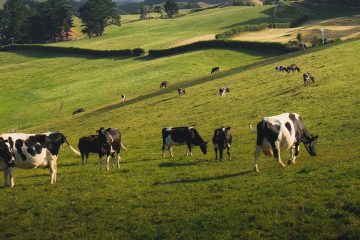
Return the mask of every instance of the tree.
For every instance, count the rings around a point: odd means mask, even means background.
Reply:
[[[31,12],[30,8],[26,4],[24,0],[8,0],[4,5],[3,9],[0,13],[0,41],[3,43],[8,43],[12,42],[19,43],[23,42],[26,35],[26,31],[24,31],[28,17],[30,16]]]
[[[116,4],[110,0],[88,0],[79,10],[79,16],[84,23],[84,27],[82,31],[90,37],[95,36],[102,36],[106,26],[113,24],[120,25],[120,17],[117,11]]]
[[[302,44],[303,42],[303,38],[301,33],[300,32],[298,33],[297,34],[296,38],[299,44]]]
[[[173,18],[174,15],[178,13],[179,8],[175,1],[173,0],[167,0],[165,3],[164,7],[164,11],[165,11],[169,18]]]
[[[140,7],[140,19],[143,20],[147,18],[149,13],[153,10],[153,6],[150,4],[142,4]]]

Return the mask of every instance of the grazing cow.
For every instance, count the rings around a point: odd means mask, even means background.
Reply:
[[[115,157],[114,154],[117,154],[117,167],[120,168],[120,158],[121,160],[120,153],[121,147],[126,150],[125,146],[121,143],[121,134],[119,130],[111,128],[105,129],[103,127],[97,130],[98,135],[85,136],[79,139],[78,147],[81,154],[82,159],[82,163],[84,163],[84,156],[86,164],[88,161],[88,157],[89,153],[97,153],[99,157],[100,167],[100,173],[102,170],[102,158],[105,154],[107,158],[106,163],[107,167],[107,171],[109,171],[109,166],[110,156]]]
[[[50,178],[50,183],[52,184],[56,182],[57,165],[57,160],[60,148],[65,142],[75,154],[80,155],[80,153],[73,148],[68,142],[66,138],[62,133],[56,132],[49,132],[47,133],[34,134],[14,133],[4,134],[0,135],[0,139],[7,139],[14,158],[12,164],[7,166],[7,169],[1,169],[4,173],[5,181],[7,185],[7,179],[10,175],[10,187],[14,186],[13,168],[16,167],[24,169],[28,169],[40,167],[43,168],[50,168],[51,177]]]
[[[215,158],[217,161],[218,157],[218,151],[219,149],[220,157],[220,161],[222,161],[223,155],[223,150],[227,148],[228,160],[232,160],[231,159],[230,149],[232,141],[232,136],[230,131],[230,127],[226,127],[228,128],[219,128],[215,129],[212,141],[214,146],[215,154]]]
[[[315,83],[315,79],[314,75],[313,77],[311,73],[307,72],[303,74],[304,85],[306,86],[309,82],[310,84],[310,80],[314,83]]]
[[[278,72],[285,72],[289,73],[289,71],[287,67],[282,66],[278,66],[274,68],[276,69],[275,70]]]
[[[307,45],[305,43],[301,43],[303,44],[300,44],[300,48],[303,50],[306,50],[307,49]]]
[[[257,131],[254,131],[250,123],[249,126],[252,131],[257,132],[257,140],[255,152],[255,158],[254,171],[259,172],[257,164],[261,149],[265,155],[269,156],[273,155],[281,166],[285,167],[285,166],[280,157],[280,152],[286,150],[290,149],[290,157],[289,164],[296,163],[296,157],[298,156],[300,143],[303,143],[305,147],[311,156],[316,156],[315,146],[318,138],[318,136],[311,135],[304,125],[301,116],[295,113],[285,113],[280,115],[269,117],[264,117],[262,121],[257,124]]]
[[[300,72],[300,68],[295,64],[293,64],[287,67],[288,72],[292,71],[293,74],[295,71]]]
[[[185,88],[178,88],[177,91],[179,95],[180,97],[180,95],[184,95],[185,93]]]
[[[219,67],[213,67],[211,71],[211,74],[217,72],[219,72],[220,68],[219,70]]]
[[[191,150],[193,146],[200,146],[200,148],[203,153],[203,154],[207,154],[207,142],[204,141],[199,134],[195,128],[191,127],[177,127],[173,128],[169,127],[170,128],[163,128],[162,131],[162,135],[163,143],[162,150],[163,158],[165,158],[165,151],[167,147],[168,149],[171,157],[173,157],[172,148],[173,145],[187,145],[187,157],[188,155],[192,156],[192,152]]]
[[[79,114],[77,113],[85,112],[85,109],[84,108],[80,108],[76,110],[74,111],[73,111],[72,115]]]
[[[13,173],[14,161],[15,160],[13,154],[13,144],[14,144],[11,138],[8,139],[10,140],[5,140],[2,138],[0,138],[0,171],[4,171],[5,185],[6,186],[10,186],[12,187],[14,184],[13,180],[11,185],[8,182],[8,178],[10,175],[10,179],[13,179]]]
[[[225,87],[223,87],[219,89],[220,96],[222,97],[226,94],[225,93],[229,92],[229,88]]]
[[[168,84],[168,82],[166,81],[164,81],[160,83],[160,88],[166,88]]]
[[[123,93],[121,96],[121,102],[125,102],[126,98],[126,97]]]

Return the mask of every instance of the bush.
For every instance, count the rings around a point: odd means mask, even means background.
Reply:
[[[106,57],[127,56],[140,56],[135,54],[133,50],[129,49],[117,50],[96,50],[90,49],[59,47],[55,46],[33,45],[8,45],[3,47],[2,48],[1,46],[0,51],[25,50],[33,50],[46,52],[53,53],[77,54],[92,56],[97,57]],[[136,49],[137,53],[141,52],[140,49]]]
[[[251,49],[268,52],[275,52],[286,53],[296,51],[300,49],[297,47],[289,47],[285,44],[272,42],[252,42],[240,41],[218,40],[212,40],[210,41],[202,41],[189,44],[172,48],[159,50],[149,50],[149,56],[156,57],[161,57],[166,56],[198,50],[207,49]]]
[[[320,44],[322,43],[318,42],[322,40],[316,35],[314,35],[311,41],[312,47],[316,47]]]
[[[136,56],[141,56],[145,54],[145,53],[144,49],[140,48],[136,48],[132,50],[133,55]]]

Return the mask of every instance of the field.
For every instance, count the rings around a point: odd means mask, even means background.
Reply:
[[[91,39],[82,39],[78,41],[74,41],[52,44],[59,46],[66,46],[97,49],[120,49],[140,47],[146,49],[157,49],[171,46],[186,39],[209,34],[213,34],[221,32],[240,24],[256,24],[275,20],[272,16],[272,11],[274,6],[269,5],[258,7],[232,7],[218,8],[195,13],[173,19],[152,19],[144,21],[140,21],[129,23],[129,18],[132,19],[136,16],[123,17],[124,23],[121,27],[115,26],[109,27],[105,32],[103,37]],[[294,14],[290,16],[285,14],[280,18],[276,18],[276,22],[287,22],[298,15]]]
[[[15,188],[0,187],[0,239],[360,239],[360,163],[359,146],[360,122],[358,77],[360,73],[359,62],[360,40],[349,40],[339,44],[278,56],[256,51],[203,50],[161,58],[92,58],[81,55],[48,54],[31,51],[0,52],[0,102],[0,131],[44,132],[54,130],[64,133],[75,147],[80,136],[92,134],[100,127],[115,127],[121,130],[127,151],[122,153],[121,168],[100,174],[97,156],[91,155],[89,165],[82,165],[80,159],[72,155],[66,146],[61,150],[58,161],[58,183],[50,186],[48,169],[15,170]],[[261,156],[258,174],[252,171],[256,135],[248,129],[248,123],[256,124],[264,116],[276,115],[285,112],[296,112],[303,116],[305,124],[311,133],[319,135],[316,157],[311,157],[302,145],[297,164],[280,168],[274,159]],[[185,146],[174,147],[174,158],[161,158],[161,128],[169,126],[194,126],[209,143],[208,154],[202,155],[199,148],[194,148],[192,157],[185,157]],[[215,161],[211,141],[213,130],[221,126],[232,126],[232,161]],[[111,28],[106,37],[61,44],[96,48],[131,47],[130,36],[123,35]],[[275,73],[276,65],[289,65],[293,63],[299,64],[302,73],[309,70],[316,78],[316,83],[304,87],[301,73],[289,74]],[[191,35],[181,31],[178,36],[174,30],[174,37],[181,36],[176,41],[165,35],[160,40],[148,39],[148,47],[171,45]],[[223,86],[230,87],[230,92],[221,99],[217,90]],[[114,35],[124,40],[124,47],[119,43],[106,45]],[[186,95],[179,97],[175,91],[178,86],[186,87]],[[72,111],[82,106],[88,111],[71,117]],[[168,89],[159,89],[159,83],[166,80],[170,83]],[[220,73],[209,74],[212,66],[220,66]],[[128,95],[128,101],[120,103],[121,93]],[[284,152],[281,156],[286,163],[288,153]],[[150,25],[151,21],[132,24]]]

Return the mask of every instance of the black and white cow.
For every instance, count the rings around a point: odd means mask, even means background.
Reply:
[[[281,66],[276,66],[275,69],[277,72],[285,72],[289,73],[289,71],[287,67],[283,66],[279,65]]]
[[[0,138],[0,171],[4,171],[5,186],[11,186],[11,188],[14,184],[14,182],[12,179],[11,184],[8,183],[9,179],[7,178],[13,179],[13,169],[15,160],[14,158],[13,151],[13,146],[14,144],[11,138],[9,140],[5,140],[2,138]]]
[[[284,167],[285,166],[281,159],[280,152],[290,149],[290,157],[289,164],[296,163],[296,157],[298,156],[300,143],[303,143],[305,147],[311,156],[316,156],[315,146],[318,138],[318,136],[311,135],[304,125],[301,116],[295,113],[285,113],[280,115],[268,117],[264,117],[262,121],[257,124],[257,131],[254,131],[250,123],[249,126],[252,131],[257,132],[257,139],[255,153],[254,152],[255,158],[254,169],[257,173],[259,171],[257,163],[261,151],[268,156],[274,156],[280,165]]]
[[[230,127],[226,127],[228,128],[219,128],[215,129],[212,141],[214,146],[215,154],[215,158],[217,161],[218,157],[218,149],[219,151],[220,157],[220,161],[222,161],[223,155],[223,150],[226,149],[227,151],[228,156],[228,160],[231,160],[231,156],[230,149],[232,141],[232,136],[230,131]]]
[[[180,97],[180,95],[184,95],[185,93],[185,88],[178,88],[177,91],[179,95]]]
[[[125,102],[126,101],[126,97],[125,94],[122,94],[121,97],[121,102]]]
[[[99,157],[100,169],[100,173],[102,170],[102,157],[106,155],[107,159],[106,158],[106,163],[107,171],[109,171],[110,156],[115,157],[114,154],[118,155],[117,156],[117,167],[120,168],[120,158],[121,160],[120,154],[121,148],[126,149],[121,140],[121,134],[119,130],[111,128],[105,129],[101,128],[97,131],[98,135],[85,136],[79,139],[78,147],[81,154],[82,159],[82,163],[88,163],[88,157],[89,153],[97,153]],[[84,160],[85,157],[85,162]]]
[[[76,110],[74,111],[73,111],[72,115],[79,114],[77,113],[85,112],[85,109],[84,108],[80,108]]]
[[[300,72],[300,68],[295,64],[293,64],[287,67],[288,72],[292,71],[293,74],[295,71]]]
[[[166,81],[164,81],[160,83],[160,88],[166,88],[168,84],[168,82]]]
[[[229,92],[229,88],[225,87],[223,87],[219,89],[219,92],[221,97],[225,96],[225,93]]]
[[[50,132],[46,133],[32,134],[16,133],[0,134],[0,138],[7,140],[14,158],[12,165],[7,167],[7,169],[0,168],[4,173],[6,185],[8,176],[10,177],[10,186],[13,187],[14,183],[13,168],[15,167],[24,169],[39,168],[37,167],[46,168],[50,168],[51,177],[50,178],[50,183],[52,184],[56,182],[57,166],[57,160],[60,148],[65,142],[75,154],[80,155],[80,153],[73,148],[68,142],[66,138],[62,133],[56,132]]]
[[[315,82],[315,78],[311,73],[307,72],[303,74],[304,85],[306,86],[311,80],[314,84]]]
[[[219,72],[220,68],[219,70],[219,67],[213,67],[211,71],[211,74],[217,72]]]
[[[192,152],[191,150],[193,146],[200,146],[200,148],[203,153],[203,154],[207,154],[207,142],[204,141],[199,134],[195,128],[191,127],[170,127],[166,128],[162,128],[162,135],[163,143],[162,150],[163,158],[165,158],[165,153],[166,149],[168,149],[171,157],[173,157],[172,148],[173,145],[187,145],[187,157],[188,155],[192,156]]]

